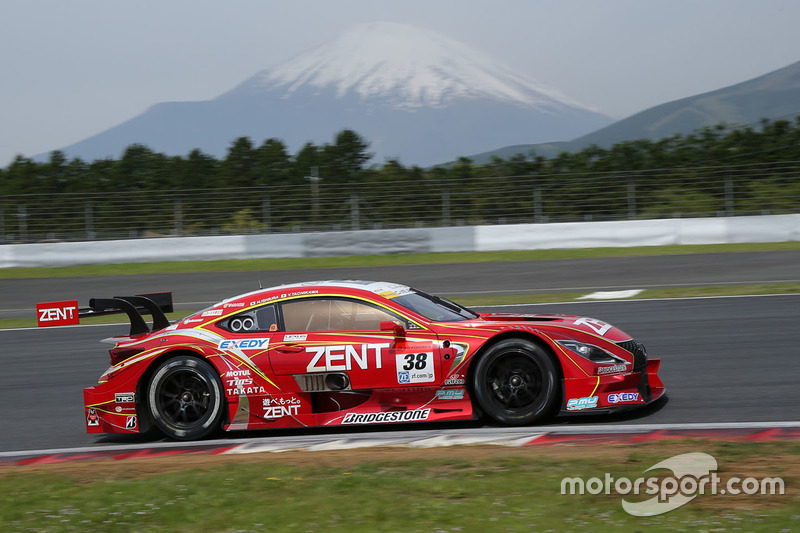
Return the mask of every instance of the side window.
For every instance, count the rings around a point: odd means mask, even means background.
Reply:
[[[405,324],[404,320],[385,310],[353,300],[343,299],[334,299],[315,298],[304,299],[283,303],[282,308],[283,318],[286,331],[296,331],[379,330],[381,321],[392,321]]]
[[[259,308],[246,311],[233,316],[220,322],[218,325],[222,328],[235,333],[242,333],[260,331],[274,331],[278,330],[276,309],[274,305],[267,305]]]

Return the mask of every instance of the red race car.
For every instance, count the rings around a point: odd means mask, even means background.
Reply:
[[[170,292],[91,300],[89,309],[78,309],[76,301],[37,305],[40,325],[76,323],[81,316],[126,312],[132,325],[129,336],[112,338],[111,366],[101,377],[98,384],[84,389],[86,429],[90,433],[141,433],[155,428],[168,437],[183,440],[200,439],[221,428],[228,430],[463,420],[484,416],[503,424],[526,426],[559,413],[597,413],[643,406],[661,397],[666,389],[657,374],[660,359],[648,359],[643,345],[621,330],[601,320],[570,315],[477,313],[449,301],[400,284],[368,281],[325,281],[279,286],[236,296],[170,324],[163,313],[173,310]],[[142,312],[153,316],[152,328],[142,319]]]

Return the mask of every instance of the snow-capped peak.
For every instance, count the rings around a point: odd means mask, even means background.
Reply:
[[[252,94],[264,90],[282,90],[287,97],[302,87],[333,89],[339,98],[353,92],[363,101],[380,100],[401,107],[443,107],[456,100],[488,98],[536,108],[555,108],[565,106],[591,109],[516,74],[488,56],[465,45],[430,31],[396,23],[374,22],[353,27],[331,42],[319,46],[273,68],[262,71],[231,92],[245,91]]]

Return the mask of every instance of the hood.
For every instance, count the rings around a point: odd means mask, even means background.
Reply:
[[[630,341],[632,337],[620,329],[604,321],[595,318],[561,314],[524,314],[502,313],[480,313],[481,319],[486,322],[491,322],[519,324],[523,323],[529,326],[534,326],[538,324],[576,329],[589,334],[600,336],[612,342]]]

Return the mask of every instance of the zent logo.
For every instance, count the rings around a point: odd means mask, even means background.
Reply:
[[[377,369],[382,369],[382,351],[390,347],[390,343],[378,343],[361,345],[360,354],[354,345],[321,346],[317,347],[307,347],[305,352],[314,354],[306,369],[307,373],[349,371],[358,368],[362,370]]]
[[[78,301],[62,301],[60,302],[40,303],[36,305],[38,326],[41,327],[79,324]]]

